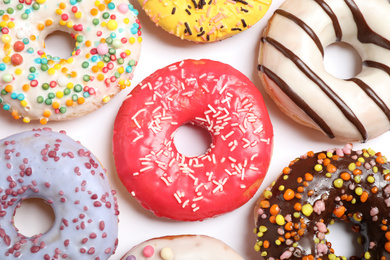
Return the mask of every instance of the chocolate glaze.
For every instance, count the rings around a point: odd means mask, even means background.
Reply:
[[[368,135],[367,131],[363,125],[357,117],[344,101],[308,66],[296,55],[294,53],[277,41],[270,37],[263,37],[262,41],[270,44],[274,47],[290,60],[311,80],[329,97],[340,110],[347,119],[355,126],[362,136],[362,138],[365,142],[368,138]],[[323,125],[318,125],[321,129],[325,132]],[[308,114],[306,110],[303,111]]]
[[[388,259],[390,255],[389,237],[390,187],[390,165],[380,153],[376,153],[370,149],[359,151],[337,149],[314,154],[310,152],[306,155],[291,162],[289,166],[284,169],[282,174],[276,181],[272,187],[265,190],[262,199],[258,203],[256,231],[258,235],[256,248],[260,251],[264,259],[301,259],[310,255],[315,259],[320,257],[324,260],[334,258],[337,252],[332,253],[332,246],[321,231],[321,222],[327,225],[336,218],[352,223],[354,231],[359,231],[362,236],[362,255],[353,257],[356,259]],[[279,223],[271,223],[271,211],[275,215],[275,211],[270,210],[273,205],[278,205],[279,209],[276,213],[279,219]],[[286,190],[293,190],[295,194],[292,199],[285,199]],[[302,209],[296,208],[296,203],[302,204]],[[280,238],[285,239],[278,246]],[[323,242],[325,246],[317,246]],[[280,223],[282,218],[286,223]],[[287,238],[287,232],[292,236]],[[318,253],[321,248],[324,253]],[[293,229],[289,227],[291,221]]]

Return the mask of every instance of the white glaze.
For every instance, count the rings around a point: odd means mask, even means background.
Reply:
[[[72,259],[76,260],[87,259],[108,259],[115,251],[117,245],[118,225],[118,212],[116,199],[103,169],[98,160],[84,147],[63,133],[52,132],[47,130],[25,132],[11,136],[0,141],[0,259]],[[13,224],[13,217],[16,207],[26,198],[43,198],[52,207],[55,215],[55,220],[52,227],[46,233],[28,237],[20,234]]]
[[[40,120],[43,125],[49,120],[62,120],[80,117],[96,109],[105,104],[122,89],[129,86],[140,54],[141,34],[139,21],[135,16],[139,13],[125,0],[99,1],[84,0],[80,2],[73,0],[39,0],[29,5],[25,3],[21,4],[17,1],[12,1],[8,4],[2,3],[1,10],[14,9],[12,14],[6,13],[0,17],[0,22],[8,15],[10,22],[2,21],[7,34],[0,32],[0,92],[0,103],[4,109],[13,113],[14,118],[21,118],[27,123],[33,120]],[[45,53],[44,42],[46,36],[56,31],[62,31],[78,37],[72,37],[76,40],[75,50],[66,57],[51,57],[49,53]],[[97,53],[92,51],[99,49],[99,45],[110,49],[115,50],[115,60],[103,61],[104,56],[110,57],[110,53],[104,55],[104,51]],[[16,65],[10,61],[15,54],[23,56],[23,61],[20,65]],[[14,44],[19,41],[26,42],[23,50],[19,52],[14,48]],[[43,90],[42,84],[55,82],[55,87],[51,87],[47,90]],[[47,59],[48,68],[43,69],[39,60]],[[95,16],[91,14],[91,10],[99,10],[101,4],[105,9],[97,12]],[[10,92],[4,92],[7,85],[13,86]],[[27,19],[21,18],[26,12],[30,12]],[[105,12],[111,15],[106,19],[102,18]],[[38,4],[40,9],[34,10],[32,6]],[[41,103],[37,101],[40,96],[45,100]],[[83,62],[88,62],[88,67],[83,68]],[[123,58],[123,64],[121,59],[121,53],[127,53]],[[85,74],[89,76],[89,81],[84,79]],[[35,72],[30,71],[30,67],[35,67]],[[16,9],[18,5],[24,7],[20,10]],[[51,21],[53,25],[46,25],[47,21]],[[94,67],[103,65],[97,71]],[[94,25],[94,19],[98,21],[98,25]],[[52,99],[48,96],[52,94],[56,95]],[[43,25],[45,29],[41,30],[38,27]],[[106,72],[104,67],[110,68]],[[45,104],[48,99],[50,104]]]
[[[274,39],[296,55],[317,75],[325,82],[336,95],[340,97],[356,116],[362,124],[368,135],[366,139],[373,138],[390,129],[389,120],[385,114],[371,98],[354,82],[337,78],[326,72],[323,63],[323,57],[315,43],[303,29],[290,19],[275,13],[264,32],[264,37],[269,37]],[[355,125],[349,120],[344,115],[334,102],[288,58],[270,44],[262,42],[260,49],[259,64],[268,68],[277,75],[323,119],[330,128],[336,139],[344,142],[351,141],[365,141]],[[324,1],[335,14],[341,27],[342,35],[341,41],[351,44],[361,56],[363,62],[369,60],[381,63],[390,68],[390,50],[374,44],[360,42],[357,37],[357,26],[351,11],[344,0]],[[318,37],[324,49],[336,41],[335,29],[329,15],[313,0],[288,0],[279,8],[296,16],[309,26]],[[387,0],[353,0],[362,14],[366,22],[372,30],[386,39],[390,39],[390,33],[386,25],[390,23],[390,6]],[[321,130],[319,126],[284,93],[279,86],[264,73],[260,72],[260,76],[266,89],[277,104],[284,112],[302,124]],[[359,79],[368,85],[389,108],[390,102],[390,92],[388,88],[390,77],[386,71],[363,65],[363,70],[355,78]]]
[[[121,260],[171,260],[175,259],[184,260],[243,260],[243,258],[227,245],[218,239],[202,235],[183,235],[179,236],[174,236],[155,238],[144,242],[132,248]],[[150,257],[145,257],[143,250],[149,246],[153,247],[155,253]]]

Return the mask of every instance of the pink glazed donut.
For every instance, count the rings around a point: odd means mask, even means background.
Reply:
[[[63,133],[53,132],[45,129],[25,132],[11,136],[0,141],[0,259],[36,259],[49,260],[53,259],[102,260],[108,259],[115,251],[118,241],[118,209],[114,191],[112,191],[104,169],[96,158],[84,147]],[[29,237],[19,233],[13,222],[13,217],[16,208],[20,205],[22,201],[29,198],[41,198],[51,206],[55,215],[54,225],[47,232]]]
[[[143,207],[152,211],[158,216],[177,220],[192,221],[202,220],[231,211],[246,203],[256,192],[266,174],[270,161],[273,143],[273,130],[267,110],[259,91],[247,77],[230,66],[216,61],[206,60],[185,60],[170,65],[153,73],[134,88],[120,108],[114,125],[113,148],[116,166],[119,177],[129,192],[141,203]],[[173,142],[174,135],[179,127],[188,123],[202,127],[210,133],[212,142],[205,154],[193,157],[187,157],[179,152]]]

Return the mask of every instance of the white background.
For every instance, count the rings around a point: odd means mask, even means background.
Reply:
[[[268,20],[277,7],[281,4],[283,0],[274,0],[269,11],[263,19],[251,28],[231,38],[216,43],[198,44],[181,40],[156,27],[142,11],[138,2],[131,0],[132,4],[140,11],[139,18],[142,24],[143,42],[140,61],[136,68],[132,86],[136,85],[144,78],[158,69],[183,59],[199,59],[204,58],[216,60],[229,64],[244,73],[261,90],[274,127],[274,150],[270,168],[261,188],[252,200],[242,207],[232,212],[219,217],[201,222],[181,222],[158,218],[148,211],[144,210],[135,199],[131,197],[119,180],[116,173],[112,151],[112,133],[114,120],[118,110],[125,96],[130,92],[131,88],[124,90],[110,102],[100,109],[86,116],[75,120],[64,122],[49,122],[48,126],[57,131],[64,130],[74,139],[79,141],[96,155],[108,171],[108,175],[114,189],[117,190],[120,213],[119,234],[119,246],[116,253],[109,260],[120,259],[130,248],[147,239],[160,236],[179,234],[204,234],[220,239],[232,247],[246,259],[260,259],[259,255],[252,250],[257,238],[252,232],[254,227],[253,216],[252,212],[255,202],[264,188],[269,185],[285,166],[293,159],[311,150],[318,151],[336,147],[341,147],[345,145],[331,140],[319,132],[304,127],[296,123],[279,111],[273,102],[262,88],[257,73],[257,60],[260,35]],[[25,235],[29,232],[41,232],[45,223],[42,219],[49,218],[45,212],[41,212],[36,206],[28,207],[23,205],[17,215],[16,225]],[[0,139],[15,133],[41,127],[39,123],[24,124],[21,120],[15,121],[8,112],[0,110]],[[346,69],[355,67],[348,54],[344,57],[339,48],[335,50],[327,49],[326,66],[346,78],[350,72]],[[385,154],[390,154],[390,148],[387,144],[390,140],[390,135],[387,133],[365,144],[354,144],[355,148],[370,147]],[[335,246],[337,254],[349,254],[354,243],[333,235],[330,240]],[[178,145],[190,153],[197,146],[198,140],[191,144],[178,141]],[[53,47],[47,41],[47,48],[58,55],[58,50]],[[34,223],[31,216],[36,216],[38,223]],[[195,140],[192,134],[184,133],[184,135],[190,135],[190,139]],[[19,212],[28,212],[28,218]],[[344,225],[340,225],[342,229],[349,229]],[[332,234],[338,232],[332,227]]]

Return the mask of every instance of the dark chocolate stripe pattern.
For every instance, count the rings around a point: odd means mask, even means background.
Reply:
[[[329,6],[329,5],[322,0],[314,0],[324,11],[329,16],[332,21],[335,32],[337,42],[341,41],[342,37],[342,31],[337,17],[333,11]]]
[[[322,90],[333,102],[340,110],[343,114],[358,130],[362,137],[363,141],[368,141],[368,135],[367,131],[363,125],[357,117],[353,112],[337,94],[317,75],[297,56],[291,51],[277,41],[270,37],[263,37],[262,41],[270,44],[274,47],[280,52],[294,63],[302,72]]]
[[[310,27],[303,21],[294,15],[281,9],[278,9],[274,12],[277,14],[287,18],[292,21],[304,30],[308,35],[314,42],[320,51],[322,55],[323,57],[324,55],[324,49],[322,44],[317,35],[312,29],[311,27]]]
[[[259,69],[260,70],[278,85],[283,92],[301,109],[320,127],[329,138],[333,138],[335,137],[331,129],[321,117],[298,95],[297,96],[296,92],[289,87],[287,83],[270,70],[264,66],[260,66]]]
[[[347,5],[351,11],[358,30],[358,40],[363,43],[371,43],[386,49],[390,50],[390,41],[373,31],[369,26],[366,21],[355,2],[352,0],[344,0]]]
[[[390,111],[389,109],[383,100],[373,91],[371,87],[370,87],[365,83],[361,80],[357,78],[353,78],[348,81],[351,81],[358,85],[367,95],[368,97],[374,101],[377,105],[385,114],[390,121]]]

